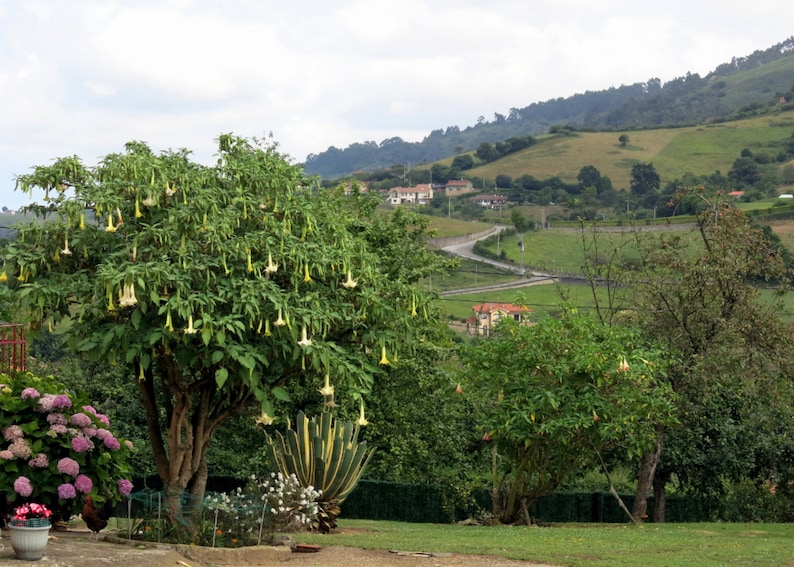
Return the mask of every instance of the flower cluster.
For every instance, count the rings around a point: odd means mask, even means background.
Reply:
[[[210,543],[218,544],[219,537],[233,545],[272,543],[277,532],[296,531],[309,526],[317,517],[320,492],[311,487],[303,488],[294,474],[286,477],[279,473],[271,473],[270,477],[260,481],[253,475],[245,489],[239,488],[231,493],[220,493],[209,495],[205,503],[206,509],[213,513],[213,539]]]
[[[127,441],[117,439],[108,427],[110,422],[108,417],[80,399],[77,394],[67,391],[51,377],[41,378],[28,373],[0,375],[0,486],[14,487],[6,496],[12,501],[18,498],[34,498],[60,517],[66,517],[79,503],[79,499],[89,494],[114,499],[130,493],[133,485],[124,478],[130,472],[127,462],[132,445]]]
[[[32,519],[49,519],[52,513],[45,505],[36,503],[27,503],[16,508],[12,517],[12,521],[17,522],[23,522]]]

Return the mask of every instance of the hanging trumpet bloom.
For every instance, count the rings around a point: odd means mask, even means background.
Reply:
[[[457,394],[461,394],[463,391],[461,386],[460,383],[458,383],[455,391]]]
[[[304,283],[308,283],[312,281],[312,278],[310,277],[308,264],[307,263],[304,267]]]
[[[411,310],[411,315],[412,317],[416,317],[417,315],[416,306],[416,302],[415,297],[412,297]]]
[[[172,322],[172,318],[170,309],[168,309],[166,318],[166,322],[164,326],[165,329],[171,332],[174,332],[174,327]]]
[[[151,196],[147,196],[142,202],[143,205],[147,207],[152,207],[156,204],[154,200]]]
[[[265,272],[269,274],[271,273],[275,273],[278,269],[278,264],[274,264],[272,258],[271,254],[269,252],[268,256],[268,260],[267,264],[265,268]]]
[[[324,387],[318,390],[324,397],[330,397],[334,395],[334,387],[330,383],[330,378],[329,374],[325,374],[325,380]]]
[[[305,325],[302,327],[301,336],[301,340],[297,343],[302,347],[307,347],[311,345],[312,344],[312,340],[308,339],[307,334],[307,329]]]
[[[266,413],[267,412],[262,412],[260,416],[255,419],[255,421],[258,425],[262,425],[267,426],[272,424],[275,418],[271,416]]]
[[[347,275],[347,280],[341,285],[347,289],[352,289],[356,287],[357,285],[357,281],[353,280],[352,277],[350,270],[348,270]]]
[[[123,294],[119,302],[121,307],[131,307],[139,303],[135,295],[134,284],[130,283],[131,284],[125,284],[123,288]]]
[[[247,270],[248,272],[252,272],[254,271],[254,267],[252,263],[252,258],[250,249],[246,246],[247,260]]]
[[[365,417],[365,413],[363,401],[361,401],[360,404],[360,414],[356,424],[363,427],[369,425],[370,423]]]
[[[193,334],[197,333],[197,329],[193,327],[193,319],[192,315],[190,315],[188,321],[188,327],[184,329],[184,333],[187,334]]]
[[[108,215],[108,223],[106,228],[105,229],[106,232],[112,232],[110,233],[116,232],[116,228],[113,224],[113,222],[112,215]]]
[[[119,208],[117,206],[116,210],[117,218],[117,227],[120,227],[123,223],[122,213],[121,212]]]
[[[139,379],[141,382],[145,381],[145,376],[143,364],[139,364]]]
[[[85,219],[85,212],[82,212],[80,218],[79,229],[83,230],[84,229],[86,228]]]
[[[630,368],[624,355],[621,362],[618,367],[618,371],[622,372],[626,372],[630,370]]]
[[[279,308],[277,320],[273,324],[278,327],[283,326],[286,324],[286,323],[282,317],[282,310],[283,309]]]
[[[69,247],[68,237],[65,237],[64,242],[64,248],[59,252],[63,255],[71,255],[72,253]]]
[[[169,197],[173,196],[176,192],[176,190],[172,188],[171,187],[168,182],[166,182],[165,187],[165,195]]]
[[[381,358],[379,362],[380,365],[390,365],[390,361],[388,359],[386,355],[386,349],[385,344],[382,348]]]
[[[0,275],[0,282],[7,282],[8,280],[7,272],[4,269],[3,271]]]
[[[270,324],[269,320],[265,320],[265,323],[264,336],[268,337],[273,335],[270,329]]]

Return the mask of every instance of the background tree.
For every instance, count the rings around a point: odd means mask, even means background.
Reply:
[[[486,142],[481,142],[477,148],[475,152],[476,157],[485,162],[493,161],[499,158],[499,153],[496,148],[492,143]]]
[[[709,442],[727,447],[735,442],[735,428],[749,427],[744,434],[752,434],[754,420],[742,412],[737,413],[719,400],[726,394],[758,399],[757,391],[791,375],[793,344],[790,330],[779,319],[780,307],[777,302],[761,301],[753,282],[786,282],[787,274],[782,257],[775,253],[761,230],[753,226],[741,211],[723,202],[713,202],[699,214],[697,240],[670,234],[650,236],[637,233],[641,262],[640,270],[624,273],[622,284],[630,293],[629,304],[634,320],[648,337],[665,346],[673,360],[668,375],[671,386],[682,399],[681,425],[660,432],[656,448],[646,452],[641,460],[634,509],[635,516],[645,515],[647,495],[653,487],[656,498],[655,521],[664,521],[664,487],[672,474],[695,478],[695,472],[687,470],[691,462],[680,450],[691,431],[703,430],[705,420],[709,421]],[[664,438],[672,450],[665,452]]]
[[[621,134],[618,139],[619,142],[621,146],[625,146],[629,143],[630,139],[630,137],[626,134]]]
[[[471,169],[474,165],[474,158],[469,154],[463,154],[455,157],[452,162],[452,168],[455,168],[459,170],[464,170]]]
[[[71,349],[127,367],[127,379],[137,385],[146,414],[147,429],[157,470],[165,486],[165,506],[182,518],[182,492],[187,489],[196,504],[204,494],[208,472],[207,455],[213,435],[226,420],[257,407],[261,424],[274,420],[274,400],[289,398],[289,385],[307,383],[320,386],[326,374],[360,400],[384,367],[415,341],[415,321],[421,319],[427,298],[410,285],[437,264],[425,245],[425,226],[403,211],[391,216],[374,215],[375,200],[345,197],[340,189],[316,194],[297,166],[289,164],[273,144],[221,135],[217,166],[207,167],[190,161],[187,151],[153,153],[144,143],[130,142],[122,153],[107,155],[96,168],[86,168],[76,157],[59,159],[17,179],[20,189],[42,188],[48,194],[44,204],[30,207],[46,221],[23,226],[4,254],[20,316],[35,326],[51,325],[67,333]]]
[[[650,193],[654,193],[658,192],[660,185],[660,178],[652,163],[635,163],[632,167],[631,173],[630,190],[633,195],[644,195]]]
[[[492,337],[479,341],[463,351],[463,390],[472,400],[483,433],[494,441],[499,458],[493,485],[494,513],[501,522],[510,523],[528,518],[527,508],[537,499],[552,492],[580,467],[598,462],[598,453],[609,448],[619,448],[635,456],[655,442],[655,428],[673,421],[672,393],[668,385],[657,377],[664,374],[662,352],[648,347],[637,331],[627,327],[611,327],[567,310],[560,319],[545,319],[534,326],[523,326],[508,320],[499,323]]]
[[[584,188],[592,186],[597,187],[601,179],[601,174],[595,166],[587,165],[582,167],[577,175],[577,179],[579,183],[580,188]]]

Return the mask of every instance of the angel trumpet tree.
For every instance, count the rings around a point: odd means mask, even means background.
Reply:
[[[165,486],[165,505],[182,524],[194,528],[197,516],[183,511],[181,496],[186,489],[195,504],[204,495],[208,471],[207,450],[214,433],[227,418],[247,412],[278,418],[273,401],[288,398],[290,381],[308,373],[321,378],[330,373],[352,395],[365,394],[383,367],[378,364],[378,344],[411,348],[426,323],[411,317],[411,301],[427,302],[411,285],[438,266],[426,247],[426,225],[403,211],[387,216],[374,214],[376,199],[359,196],[345,197],[341,188],[320,190],[270,142],[221,135],[216,166],[204,166],[190,160],[188,150],[155,154],[142,142],[129,142],[121,153],[106,155],[96,167],[85,167],[77,157],[59,159],[17,179],[18,190],[49,189],[50,200],[27,208],[44,219],[18,229],[18,236],[3,249],[5,270],[23,276],[6,278],[19,313],[35,329],[45,325],[64,326],[72,349],[96,359],[128,366],[131,387],[138,387],[145,410],[156,468]],[[345,285],[348,270],[356,274],[357,286]],[[56,255],[67,238],[72,255]]]

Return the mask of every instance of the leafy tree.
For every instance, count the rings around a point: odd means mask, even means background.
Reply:
[[[146,412],[147,429],[158,473],[165,484],[165,506],[193,527],[197,517],[182,507],[182,491],[189,490],[190,504],[201,500],[206,486],[208,447],[222,423],[255,407],[264,425],[274,420],[275,400],[288,399],[290,384],[319,383],[328,374],[360,401],[384,367],[411,346],[427,298],[410,285],[438,265],[425,246],[426,223],[404,210],[391,215],[374,215],[377,200],[345,197],[340,189],[316,192],[297,166],[289,164],[272,143],[221,135],[216,166],[204,166],[191,161],[186,149],[155,154],[142,142],[129,142],[122,153],[106,155],[96,168],[87,168],[75,157],[59,159],[17,179],[20,189],[42,188],[48,194],[44,204],[30,207],[45,221],[19,228],[20,236],[5,249],[5,261],[21,316],[36,326],[51,325],[66,331],[71,349],[127,367],[127,379],[137,386]]]
[[[625,146],[629,143],[630,139],[630,137],[626,134],[621,134],[618,139],[619,142],[621,146]]]
[[[759,170],[758,165],[750,156],[743,156],[734,161],[732,168],[728,173],[728,178],[735,183],[745,186],[751,186],[757,183],[761,180],[761,174]]]
[[[599,183],[601,179],[601,174],[595,166],[591,165],[587,165],[582,167],[577,175],[577,179],[581,188],[590,187],[596,187]]]
[[[660,178],[652,163],[637,163],[632,166],[631,174],[630,189],[632,194],[641,195],[658,192],[660,185]]]
[[[500,157],[499,153],[494,145],[488,142],[480,143],[475,152],[477,158],[485,162],[490,162],[495,160]]]
[[[498,174],[495,179],[496,188],[502,189],[505,188],[510,188],[512,184],[512,177],[508,175],[504,174]]]
[[[463,388],[475,406],[481,429],[494,443],[500,458],[493,485],[494,513],[502,523],[527,519],[527,508],[537,499],[552,492],[580,467],[597,462],[601,451],[620,448],[631,455],[638,455],[655,442],[655,428],[672,423],[674,409],[671,390],[663,380],[665,359],[661,352],[648,346],[637,331],[629,327],[611,327],[566,309],[561,319],[548,318],[531,327],[506,320],[497,325],[494,336],[477,342],[463,352],[464,370]]]
[[[515,228],[518,233],[524,233],[530,229],[530,223],[526,216],[524,216],[518,208],[514,208],[511,212],[511,222]]]
[[[467,154],[463,154],[455,157],[452,162],[451,166],[460,170],[464,170],[471,169],[474,165],[474,159],[471,155]]]
[[[641,269],[619,276],[623,289],[630,290],[630,299],[615,309],[631,307],[632,319],[649,338],[665,346],[672,356],[668,377],[671,386],[682,398],[681,426],[659,431],[656,448],[645,452],[641,461],[633,514],[641,518],[646,512],[646,498],[652,487],[656,495],[655,520],[664,521],[664,486],[672,473],[687,477],[692,460],[677,457],[676,451],[664,452],[664,439],[669,439],[670,447],[685,445],[672,439],[689,431],[703,429],[704,420],[713,420],[709,430],[727,432],[725,428],[750,427],[751,420],[737,420],[734,414],[722,414],[718,423],[714,406],[722,392],[746,397],[770,376],[791,376],[792,335],[779,318],[780,305],[759,300],[759,293],[751,282],[786,282],[787,274],[782,256],[770,252],[772,248],[760,229],[753,227],[741,211],[723,202],[705,203],[709,205],[698,215],[699,240],[693,241],[671,233],[647,238],[638,233]],[[726,436],[710,443],[730,444]]]

